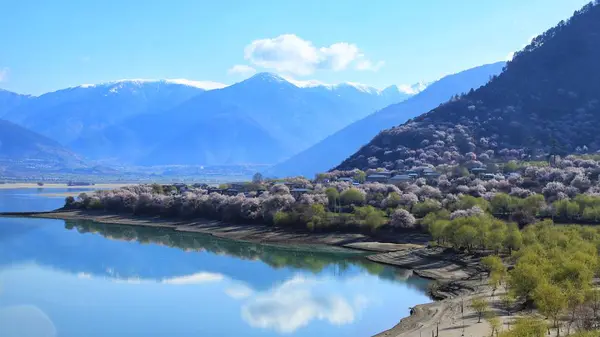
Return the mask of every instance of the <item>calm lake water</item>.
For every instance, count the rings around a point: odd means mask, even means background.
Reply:
[[[410,306],[428,301],[425,292],[427,281],[410,276],[409,272],[366,261],[361,253],[347,250],[279,247],[234,242],[203,235],[176,232],[172,230],[101,224],[88,221],[0,218],[0,336],[4,337],[163,336],[369,336],[393,326],[407,313]],[[61,206],[63,198],[47,198],[35,190],[0,190],[0,211],[48,210]]]

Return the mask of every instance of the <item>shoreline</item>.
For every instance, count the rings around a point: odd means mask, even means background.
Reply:
[[[355,233],[314,233],[293,231],[264,225],[236,225],[223,223],[219,221],[202,219],[186,220],[167,219],[156,217],[141,217],[130,215],[122,215],[100,211],[60,210],[45,212],[1,212],[0,217],[16,217],[73,220],[87,220],[103,223],[137,226],[170,228],[176,231],[202,233],[229,240],[278,245],[320,245],[359,250],[372,253],[364,257],[371,261],[410,270],[417,276],[437,282],[440,286],[430,293],[433,302],[418,305],[411,309],[411,316],[403,317],[397,325],[376,335],[378,337],[411,337],[423,334],[425,329],[442,320],[451,325],[456,321],[456,298],[475,293],[474,279],[479,273],[477,269],[478,259],[456,254],[444,249],[427,246],[423,235],[410,233],[395,237],[382,243],[377,237]]]

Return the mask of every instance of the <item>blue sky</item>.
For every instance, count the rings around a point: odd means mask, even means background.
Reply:
[[[95,83],[128,78],[181,78],[230,84],[244,79],[254,71],[270,71],[301,80],[314,79],[329,83],[352,81],[380,87],[434,80],[444,75],[479,65],[506,59],[510,52],[520,49],[533,37],[571,15],[588,0],[506,0],[502,1],[472,0],[402,0],[290,0],[220,1],[178,0],[168,1],[142,0],[66,1],[20,0],[0,2],[0,88],[21,93],[36,94],[85,83]]]

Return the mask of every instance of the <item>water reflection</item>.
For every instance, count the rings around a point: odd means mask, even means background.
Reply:
[[[244,320],[254,327],[274,329],[279,332],[288,333],[295,331],[300,327],[304,326],[314,319],[325,320],[334,325],[341,325],[353,322],[357,311],[362,310],[366,305],[368,301],[365,296],[355,295],[351,301],[338,294],[333,294],[325,288],[328,283],[324,280],[319,280],[315,278],[296,277],[262,294],[256,296],[242,306],[242,316]]]
[[[408,271],[387,267],[364,259],[364,253],[332,247],[283,247],[225,240],[207,235],[185,232],[179,232],[166,228],[156,228],[103,224],[90,221],[80,220],[76,221],[66,221],[65,227],[83,234],[92,233],[101,235],[112,240],[118,240],[148,244],[156,244],[169,247],[178,248],[186,252],[207,252],[218,255],[253,261],[258,260],[275,269],[294,268],[319,273],[328,267],[335,275],[342,276],[351,272],[350,266],[358,266],[371,274],[392,280],[397,279],[409,279]],[[168,269],[172,270],[178,266],[173,265]],[[416,282],[418,286],[423,282]],[[131,270],[129,267],[123,270]]]
[[[426,282],[400,270],[369,262],[359,252],[344,250],[278,247],[228,241],[209,236],[163,229],[101,224],[88,221],[76,221],[0,218],[0,305],[0,311],[22,305],[34,306],[44,313],[52,325],[59,336],[228,336],[232,335],[255,336],[360,336],[371,335],[395,324],[401,316],[408,314],[407,307],[428,300],[423,293]],[[38,311],[9,317],[15,322],[28,324],[29,319],[41,319]],[[0,320],[0,336],[10,336],[5,325]]]
[[[81,192],[89,192],[94,188],[51,188],[41,187],[39,188],[24,188],[6,189],[0,188],[0,212],[15,212],[38,211],[48,211],[63,207],[66,192],[77,194]]]

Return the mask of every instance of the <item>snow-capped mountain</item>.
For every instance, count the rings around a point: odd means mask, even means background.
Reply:
[[[115,158],[120,161],[127,161],[147,165],[170,164],[203,164],[274,163],[302,150],[351,123],[387,105],[404,100],[411,96],[399,92],[395,95],[383,95],[377,90],[364,90],[362,86],[345,84],[332,86],[324,85],[299,85],[273,73],[259,73],[241,82],[216,90],[206,91],[162,113],[156,114],[138,114],[101,130],[84,134],[71,144],[74,149],[93,158]]]
[[[151,165],[158,164],[203,164],[274,163],[307,148],[336,131],[388,105],[403,101],[412,95],[395,87],[382,90],[356,83],[327,84],[315,81],[295,81],[270,73],[260,73],[231,86],[215,82],[178,79],[161,80],[137,79],[119,80],[96,84],[82,84],[31,98],[13,108],[5,104],[6,111],[4,118],[57,141],[90,159]]]
[[[118,80],[95,84],[84,84],[76,86],[77,87],[87,88],[98,87],[110,87],[113,92],[120,88],[132,87],[133,86],[141,87],[148,84],[160,84],[167,85],[172,84],[193,87],[204,90],[210,90],[219,89],[229,86],[222,83],[210,81],[197,81],[185,79],[121,79],[123,80]]]
[[[160,113],[206,91],[195,86],[164,81],[150,81],[128,80],[92,85],[82,85],[56,91],[39,96],[5,114],[4,118],[33,130],[66,145],[87,133],[97,131],[131,117],[142,114]]]
[[[322,88],[334,91],[343,88],[351,87],[362,92],[375,95],[384,95],[399,94],[414,95],[424,90],[431,82],[419,82],[412,85],[408,85],[404,84],[400,85],[392,85],[381,90],[371,86],[355,82],[344,82],[337,84],[330,84],[315,80],[297,80],[290,78],[284,78],[284,79],[300,88]]]

